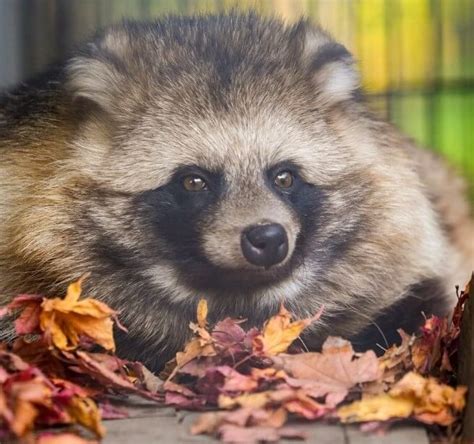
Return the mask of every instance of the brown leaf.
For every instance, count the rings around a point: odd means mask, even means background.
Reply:
[[[152,393],[155,393],[161,390],[163,385],[163,381],[159,378],[146,367],[140,363],[140,369],[141,373],[139,376],[140,383],[141,382],[146,390]]]
[[[322,353],[304,353],[293,355],[281,355],[273,358],[276,368],[282,369],[294,378],[287,379],[288,384],[294,387],[299,387],[305,390],[311,396],[316,398],[326,396],[326,404],[335,406],[347,396],[349,389],[361,383],[377,380],[382,375],[376,355],[373,351],[368,351],[360,355],[355,354],[351,344],[343,339],[329,337],[324,344]]]
[[[398,332],[401,339],[401,345],[394,345],[385,351],[384,355],[379,358],[380,365],[383,371],[386,373],[398,367],[399,371],[402,372],[411,366],[411,362],[411,346],[415,340],[415,337],[404,332],[403,330],[399,329]]]

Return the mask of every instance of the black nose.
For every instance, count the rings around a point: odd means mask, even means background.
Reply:
[[[241,246],[244,257],[253,265],[268,267],[279,263],[283,261],[287,255],[288,251],[288,240],[286,232],[282,225],[275,223],[271,224],[252,226],[243,231],[241,239]]]

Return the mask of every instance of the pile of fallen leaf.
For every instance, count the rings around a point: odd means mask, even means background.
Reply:
[[[380,431],[397,422],[407,419],[451,430],[460,423],[465,401],[466,387],[456,386],[456,359],[463,308],[469,296],[469,285],[458,296],[459,301],[450,320],[436,317],[427,319],[419,334],[411,336],[400,330],[401,344],[390,348],[380,358],[372,351],[355,353],[349,341],[329,336],[320,352],[303,352],[294,342],[308,325],[319,320],[320,313],[309,319],[292,321],[291,314],[282,306],[279,313],[267,321],[263,328],[242,329],[242,320],[226,318],[213,326],[208,325],[206,300],[199,301],[196,323],[191,323],[193,338],[160,375],[166,381],[162,384],[141,364],[120,359],[114,355],[113,324],[121,328],[114,310],[92,298],[80,299],[81,280],[69,286],[65,299],[22,295],[0,311],[0,316],[11,316],[18,337],[13,343],[0,345],[0,438],[9,436],[24,437],[42,444],[60,443],[65,438],[78,443],[90,442],[76,435],[81,425],[100,439],[106,433],[100,419],[125,417],[126,412],[116,409],[107,399],[108,394],[133,394],[182,409],[205,410],[192,427],[191,433],[215,435],[225,442],[273,442],[281,438],[304,438],[301,430],[287,425],[289,418],[363,424],[364,431]],[[59,425],[76,426],[67,432],[31,434],[42,426]]]
[[[318,320],[319,314],[313,318],[292,322],[290,313],[282,306],[278,315],[268,320],[261,331],[254,329],[243,331],[238,320],[224,319],[209,330],[206,323],[206,303],[202,300],[198,308],[198,323],[190,325],[195,336],[182,353],[177,354],[173,369],[164,385],[166,403],[185,409],[219,408],[219,411],[203,413],[192,427],[192,434],[213,434],[225,442],[272,442],[284,437],[305,438],[300,430],[285,425],[290,417],[308,420],[324,420],[348,423],[364,423],[363,429],[381,431],[398,421],[408,419],[431,425],[449,427],[459,422],[465,403],[466,387],[455,387],[455,364],[463,307],[469,295],[469,286],[458,297],[459,301],[451,320],[434,317],[427,319],[419,335],[411,336],[400,330],[401,344],[388,349],[379,359],[374,352],[355,353],[350,343],[342,338],[328,337],[320,352],[286,353],[289,347],[307,325]]]
[[[6,307],[0,309],[0,317],[12,316],[17,337],[11,344],[0,343],[0,438],[21,438],[26,442],[37,442],[43,444],[57,444],[61,443],[82,444],[92,442],[74,434],[80,430],[73,428],[69,431],[57,433],[47,432],[33,436],[32,430],[55,425],[80,426],[96,438],[102,438],[106,431],[100,420],[110,418],[122,418],[127,416],[126,412],[116,408],[107,401],[106,394],[134,394],[158,401],[163,401],[163,395],[149,391],[150,374],[141,364],[120,359],[113,354],[115,347],[113,336],[114,321],[119,327],[115,312],[102,302],[89,298],[80,300],[82,279],[69,286],[65,298],[45,298],[34,295],[19,295]]]

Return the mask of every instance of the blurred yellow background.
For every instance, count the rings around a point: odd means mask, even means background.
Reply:
[[[357,58],[372,106],[421,143],[443,153],[469,180],[474,198],[474,132],[472,127],[474,114],[474,0],[273,0],[251,1],[207,0],[0,0],[0,13],[9,15],[10,32],[0,26],[0,46],[17,35],[17,49],[13,55],[18,56],[19,67],[17,77],[21,79],[38,71],[56,58],[65,54],[74,44],[104,25],[126,18],[149,19],[169,13],[188,14],[198,12],[226,11],[232,8],[243,10],[254,9],[265,15],[277,15],[290,22],[305,16],[319,23],[350,49]],[[11,27],[11,20],[19,22]]]

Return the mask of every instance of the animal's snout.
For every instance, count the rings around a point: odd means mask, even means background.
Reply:
[[[241,242],[241,246],[243,254],[247,261],[254,265],[265,267],[269,267],[277,264],[283,261],[286,257],[288,253],[288,236],[283,226],[277,223],[251,226],[242,231]]]

